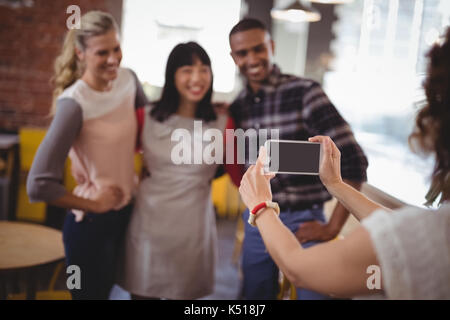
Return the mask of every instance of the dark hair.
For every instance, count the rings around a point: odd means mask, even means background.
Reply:
[[[179,93],[175,85],[175,73],[178,68],[187,65],[193,65],[196,59],[198,59],[204,64],[211,67],[211,62],[209,57],[205,50],[201,46],[194,42],[189,42],[176,45],[169,55],[166,67],[165,76],[165,82],[160,100],[155,103],[155,106],[151,112],[152,117],[161,122],[165,120],[171,115],[177,112],[179,105]],[[211,102],[213,87],[213,83],[211,79],[211,86],[203,98],[199,103],[197,108],[195,117],[207,122],[217,119]]]
[[[445,40],[442,45],[437,44],[430,50],[427,56],[429,60],[427,75],[424,83],[424,87],[426,96],[426,104],[418,113],[414,130],[409,139],[410,145],[414,151],[417,151],[416,146],[422,151],[435,154],[435,164],[432,176],[431,186],[426,196],[426,205],[432,205],[439,195],[441,195],[440,203],[449,198],[450,194],[450,27],[446,32]]]
[[[251,18],[244,18],[235,25],[231,30],[229,34],[229,40],[233,34],[240,32],[246,31],[252,29],[260,29],[264,31],[268,32],[267,28],[264,23],[257,19]]]

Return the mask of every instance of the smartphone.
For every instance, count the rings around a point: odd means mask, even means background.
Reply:
[[[286,140],[266,140],[265,147],[267,151],[267,157],[264,166],[266,172],[271,173],[295,174],[304,175],[318,175],[321,156],[321,147],[320,143],[306,141]]]

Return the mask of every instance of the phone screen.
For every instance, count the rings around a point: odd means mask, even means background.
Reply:
[[[274,172],[300,174],[304,174],[315,175],[319,174],[320,152],[320,144],[300,141],[283,141],[269,140],[270,145],[269,148],[270,152],[269,157],[269,171]]]

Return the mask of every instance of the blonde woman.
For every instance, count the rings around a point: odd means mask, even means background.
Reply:
[[[107,299],[113,284],[118,250],[126,229],[131,209],[131,201],[136,183],[133,158],[137,134],[136,110],[148,103],[135,73],[120,67],[122,56],[117,25],[112,16],[101,11],[90,11],[81,18],[81,28],[71,30],[67,33],[61,54],[55,61],[53,119],[47,134],[36,154],[27,182],[27,190],[31,201],[41,201],[69,209],[64,223],[63,236],[67,265],[78,265],[81,270],[81,288],[76,288],[71,291],[73,299]],[[63,168],[68,154],[72,162],[72,172],[77,184],[72,194],[63,187]]]

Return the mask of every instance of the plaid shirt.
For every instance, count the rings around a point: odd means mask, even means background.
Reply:
[[[306,140],[310,137],[317,135],[323,135],[330,136],[341,152],[341,172],[343,179],[359,182],[367,181],[366,172],[368,164],[366,156],[356,141],[349,125],[342,117],[328,98],[318,83],[311,80],[281,73],[278,67],[274,65],[273,70],[267,80],[256,94],[247,86],[230,106],[230,112],[235,121],[237,128],[248,129],[267,129],[270,135],[270,129],[279,129],[279,139],[290,140]],[[311,207],[316,204],[320,204],[332,198],[317,176],[295,175],[278,174],[271,182],[273,199],[278,202],[283,210],[298,210]],[[246,150],[246,167],[249,166],[248,154]]]

